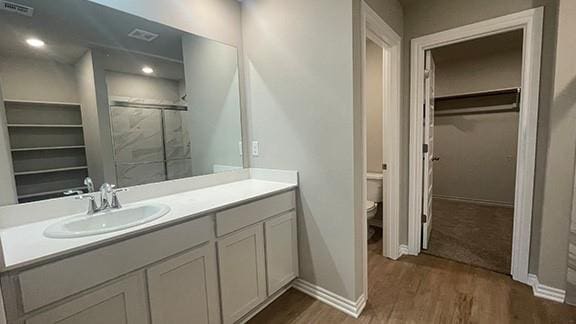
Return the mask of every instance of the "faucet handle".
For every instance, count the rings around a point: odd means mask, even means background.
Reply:
[[[112,194],[112,198],[111,207],[117,209],[122,208],[122,206],[117,195],[118,192],[125,192],[129,190],[126,188],[124,188],[114,189],[115,185],[113,185]]]
[[[79,195],[75,197],[75,199],[80,200],[88,199],[89,201],[89,207],[87,213],[89,215],[94,214],[98,209],[94,196],[90,195],[79,194]]]
[[[86,177],[84,180],[84,184],[87,188],[87,190],[89,193],[94,192],[94,184],[91,178],[90,177]]]
[[[68,191],[64,191],[63,193],[65,196],[78,195],[82,195],[83,193],[83,191],[81,190],[66,190]]]

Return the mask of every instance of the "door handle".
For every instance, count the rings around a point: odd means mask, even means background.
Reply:
[[[439,161],[440,159],[440,157],[434,157],[433,156],[432,161]]]

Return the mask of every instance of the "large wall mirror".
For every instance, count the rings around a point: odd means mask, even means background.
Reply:
[[[14,195],[20,203],[62,196],[65,191],[86,190],[85,178],[90,176],[96,187],[105,182],[124,187],[221,172],[243,168],[237,48],[172,28],[84,0],[15,0],[13,5],[3,7],[0,13],[0,94],[2,113],[6,115],[2,126],[8,137],[0,154],[10,154],[12,162],[11,170],[15,181]]]

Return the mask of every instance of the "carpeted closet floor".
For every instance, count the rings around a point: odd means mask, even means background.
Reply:
[[[429,249],[423,252],[433,255],[477,266],[502,273],[510,274],[513,222],[513,208],[489,206],[434,198],[433,203],[433,218],[431,236],[429,243]]]

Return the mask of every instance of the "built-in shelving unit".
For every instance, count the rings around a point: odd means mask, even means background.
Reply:
[[[80,125],[71,125],[59,124],[61,125],[53,124],[8,124],[7,127],[16,127],[37,128],[81,128],[84,126]]]
[[[36,151],[47,150],[55,150],[76,149],[85,149],[85,145],[72,145],[68,146],[62,146],[44,147],[24,148],[11,149],[12,152]]]
[[[58,195],[62,193],[62,191],[60,190],[56,190],[52,191],[48,191],[35,193],[22,195],[19,195],[18,198],[23,200],[38,197],[43,197],[53,195]],[[69,188],[66,190],[84,190],[87,188],[84,186],[80,186],[80,187]]]
[[[87,169],[87,166],[79,166],[77,167],[67,167],[63,168],[45,169],[31,171],[17,172],[14,173],[15,176],[28,175],[38,174],[49,173],[61,172],[77,170]]]
[[[83,180],[88,174],[80,104],[75,103],[5,100],[7,122],[6,126],[9,134],[17,193],[19,202],[26,202],[61,196],[64,191],[84,189]]]
[[[520,104],[521,88],[507,88],[502,89],[478,92],[436,97],[434,100],[435,106],[435,116],[444,116],[465,115],[510,112],[518,112]]]

